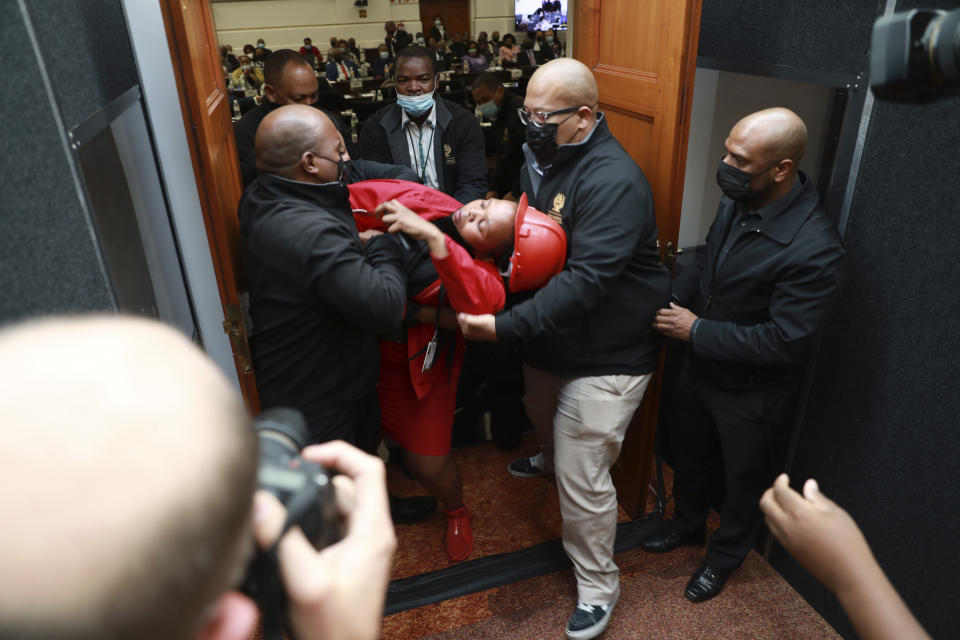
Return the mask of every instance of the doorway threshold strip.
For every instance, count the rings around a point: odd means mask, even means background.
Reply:
[[[443,569],[392,581],[388,587],[384,613],[385,616],[540,576],[570,567],[570,562],[562,547],[562,541],[558,538],[522,550],[488,556],[462,563]],[[659,519],[645,517],[631,521],[618,524],[614,552],[618,554],[638,546],[640,538],[659,523]]]

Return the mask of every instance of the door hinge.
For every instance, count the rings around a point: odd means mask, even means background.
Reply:
[[[227,318],[223,323],[223,328],[230,341],[232,350],[237,362],[240,373],[247,374],[253,372],[252,360],[242,317],[241,311],[238,305],[232,304],[227,304],[226,309]]]

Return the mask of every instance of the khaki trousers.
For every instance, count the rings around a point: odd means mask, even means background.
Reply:
[[[545,469],[556,474],[563,529],[563,546],[573,565],[578,587],[578,602],[592,605],[607,604],[619,596],[618,568],[613,560],[617,515],[616,493],[609,471],[619,454],[626,430],[653,374],[637,375],[609,375],[575,378],[560,378],[525,364],[524,375],[526,393],[524,400],[527,412],[541,440]]]

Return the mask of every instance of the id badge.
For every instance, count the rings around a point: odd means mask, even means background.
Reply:
[[[438,331],[435,331],[433,338],[431,339],[426,348],[422,369],[422,374],[430,371],[435,363],[437,346],[439,337]]]

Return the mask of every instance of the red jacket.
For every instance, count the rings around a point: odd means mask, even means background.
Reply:
[[[439,279],[412,299],[419,304],[437,306],[441,281],[446,292],[447,302],[455,311],[473,314],[493,314],[503,308],[505,301],[505,290],[502,278],[493,264],[483,260],[473,259],[465,249],[450,238],[444,236],[449,255],[441,260],[430,256]],[[386,231],[384,224],[372,213],[381,202],[394,199],[429,221],[449,215],[461,206],[458,201],[439,191],[413,182],[398,180],[371,180],[349,184],[350,201],[358,231],[373,229]],[[431,324],[418,324],[408,328],[407,341],[410,373],[417,396],[423,398],[437,380],[447,381],[446,367],[436,366],[422,374],[423,350],[434,335],[435,326]],[[463,352],[463,338],[458,332],[456,336],[456,350]]]

